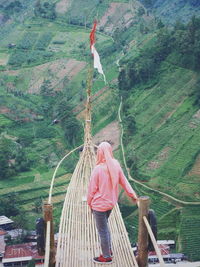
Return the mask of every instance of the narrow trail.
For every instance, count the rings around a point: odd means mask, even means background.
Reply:
[[[200,205],[200,202],[189,202],[180,200],[168,194],[163,192],[156,189],[154,189],[146,185],[141,182],[140,182],[134,178],[130,175],[130,172],[127,166],[124,149],[123,142],[123,133],[124,133],[122,121],[121,116],[122,98],[121,99],[118,111],[118,117],[121,128],[121,135],[120,140],[122,152],[124,164],[126,170],[128,175],[128,179],[153,192],[155,192],[167,198],[169,201],[174,202],[179,205],[185,206],[194,205]]]

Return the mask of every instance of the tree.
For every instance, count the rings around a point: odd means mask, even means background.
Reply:
[[[185,30],[186,26],[185,28],[185,23],[184,25],[181,21],[177,20],[174,26],[174,30],[176,31],[177,30]]]
[[[129,135],[133,135],[134,131],[135,133],[136,127],[136,123],[134,115],[130,114],[126,117],[126,121],[125,126],[127,130],[127,134]]]
[[[15,193],[10,193],[10,194],[5,197],[6,196],[2,196],[0,199],[0,214],[4,214],[4,215],[9,217],[12,216],[16,216],[20,214],[20,208],[18,204],[20,198],[18,197],[20,196]]]
[[[160,18],[157,24],[157,29],[160,29],[165,27],[165,26],[161,19]]]
[[[143,16],[145,13],[145,9],[143,7],[139,7],[138,12],[138,16]]]
[[[195,35],[196,31],[199,27],[200,25],[198,25],[197,21],[195,16],[194,15],[188,24],[187,29],[188,27],[188,32],[189,38],[192,44],[194,44],[195,40]]]
[[[22,148],[17,152],[15,160],[15,170],[18,172],[22,171],[22,172],[24,171],[28,171],[30,168],[30,163],[29,159],[28,159],[26,154],[23,148]]]
[[[71,116],[66,119],[65,119],[64,123],[64,127],[65,137],[67,141],[70,146],[74,146],[77,142],[79,142],[81,138],[81,126],[79,122],[76,118],[75,116]]]
[[[43,82],[42,86],[41,84],[40,92],[42,96],[51,96],[55,95],[53,88],[52,88],[50,80],[46,80],[46,78]]]
[[[152,0],[144,0],[144,5],[148,7],[151,7],[153,3],[152,4]]]
[[[39,15],[41,11],[41,1],[39,0],[37,0],[35,5],[34,12],[35,16],[39,16]]]
[[[12,143],[11,140],[7,139],[3,137],[4,138],[0,138],[0,179],[5,179],[14,174],[15,172],[13,164],[11,162],[12,155],[11,144]]]
[[[133,148],[131,146],[127,151],[127,157],[126,155],[127,165],[130,170],[132,176],[133,175],[135,177],[137,176],[138,172],[138,168],[137,166],[138,160],[136,156],[136,154]]]
[[[42,198],[38,198],[38,199],[34,201],[34,209],[36,213],[41,213],[42,211]]]
[[[18,229],[26,229],[27,227],[27,218],[23,211],[20,210],[19,214],[13,217],[12,218],[14,222],[15,227]],[[24,233],[22,232],[21,238],[25,237],[24,236]]]
[[[49,19],[54,20],[56,17],[55,6],[56,5],[48,2],[41,3],[41,2],[42,1],[38,0],[35,5],[34,12],[35,16],[36,16]]]

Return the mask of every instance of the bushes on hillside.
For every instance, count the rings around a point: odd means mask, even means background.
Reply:
[[[11,177],[17,173],[22,171],[26,171],[29,170],[30,164],[30,162],[26,155],[25,150],[18,144],[8,139],[2,137],[0,140],[0,179],[6,179]]]
[[[37,38],[38,34],[33,32],[26,32],[23,37],[19,42],[17,45],[17,48],[26,50],[30,50],[33,46]]]
[[[200,106],[200,79],[199,79],[196,84],[196,87],[194,92],[195,100],[194,105],[198,106],[199,108]]]
[[[15,193],[11,193],[5,197],[3,195],[0,199],[0,214],[3,215],[10,217],[11,216],[16,216],[20,214],[20,208],[17,203],[19,200],[19,195],[18,195]]]
[[[188,1],[191,5],[195,7],[199,7],[200,5],[200,4],[199,0],[188,0]]]
[[[35,46],[35,49],[38,50],[45,50],[46,48],[49,44],[52,38],[52,34],[51,32],[47,32],[43,34],[42,34],[38,40]]]
[[[72,111],[72,106],[67,102],[68,101],[64,99],[58,103],[55,107],[55,113],[59,114],[58,115],[57,117],[60,119],[62,128],[63,128],[65,137],[66,143],[71,147],[80,142],[82,135],[82,127],[80,123],[76,118]]]
[[[127,63],[121,71],[118,78],[120,91],[123,92],[129,91],[132,88],[137,84],[146,83],[152,80],[155,76],[160,67],[161,62],[163,62],[167,57],[173,63],[182,67],[195,70],[196,71],[200,70],[200,19],[193,17],[189,23],[184,27],[180,24],[176,24],[172,32],[165,28],[162,28],[158,30],[155,43],[152,47],[146,48],[140,52],[140,55]]]
[[[42,1],[38,0],[35,5],[35,7],[34,12],[35,16],[44,18],[54,20],[56,17],[55,6],[56,5],[48,2],[41,3],[41,2]]]
[[[53,53],[51,52],[42,51],[38,50],[33,50],[29,52],[25,51],[20,51],[16,50],[10,57],[8,63],[10,65],[12,65],[18,67],[24,65],[28,65],[37,63],[39,64],[49,60],[53,55]]]
[[[50,138],[54,138],[56,135],[56,131],[53,127],[47,126],[43,124],[44,125],[42,125],[36,129],[36,138],[43,138],[41,139]]]
[[[0,179],[5,179],[15,174],[14,166],[13,165],[11,161],[12,157],[11,143],[13,143],[9,140],[4,138],[1,138],[0,141]]]
[[[21,2],[17,0],[13,1],[4,1],[4,2],[0,4],[0,8],[4,10],[3,11],[7,14],[7,16],[13,15],[15,13],[19,13],[23,8],[23,6]]]
[[[190,22],[186,25],[186,28],[181,30],[178,29],[173,32],[174,42],[174,51],[177,55],[177,61],[176,63],[182,65],[180,66],[195,70],[200,70],[200,22],[200,18],[193,17]]]

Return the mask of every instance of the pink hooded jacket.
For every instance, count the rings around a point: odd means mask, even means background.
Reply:
[[[117,203],[119,191],[118,186],[119,184],[123,187],[127,194],[127,195],[136,199],[137,198],[136,194],[127,180],[124,174],[118,161],[113,158],[112,149],[110,144],[106,142],[102,142],[99,146],[97,152],[97,162],[95,167],[92,172],[89,185],[87,197],[87,201],[92,210],[103,211],[111,210],[115,205]]]

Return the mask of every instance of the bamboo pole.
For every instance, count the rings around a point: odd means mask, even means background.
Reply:
[[[161,253],[159,249],[155,238],[151,228],[148,221],[146,217],[144,215],[143,219],[147,229],[150,237],[155,249],[157,255],[159,260],[160,266],[160,267],[164,267],[165,266],[164,261],[162,257]]]
[[[150,200],[149,197],[145,196],[139,198],[139,220],[138,239],[138,255],[137,259],[139,267],[144,267],[148,266],[148,232],[145,224],[143,218],[145,215],[146,217],[148,216],[149,204]]]
[[[44,204],[43,207],[44,219],[46,223],[47,227],[47,229],[46,233],[48,241],[47,244],[48,247],[46,247],[47,250],[45,256],[45,264],[49,267],[54,267],[55,265],[55,250],[54,237],[53,220],[53,205],[51,204]],[[49,257],[49,261],[48,263],[48,259]]]

